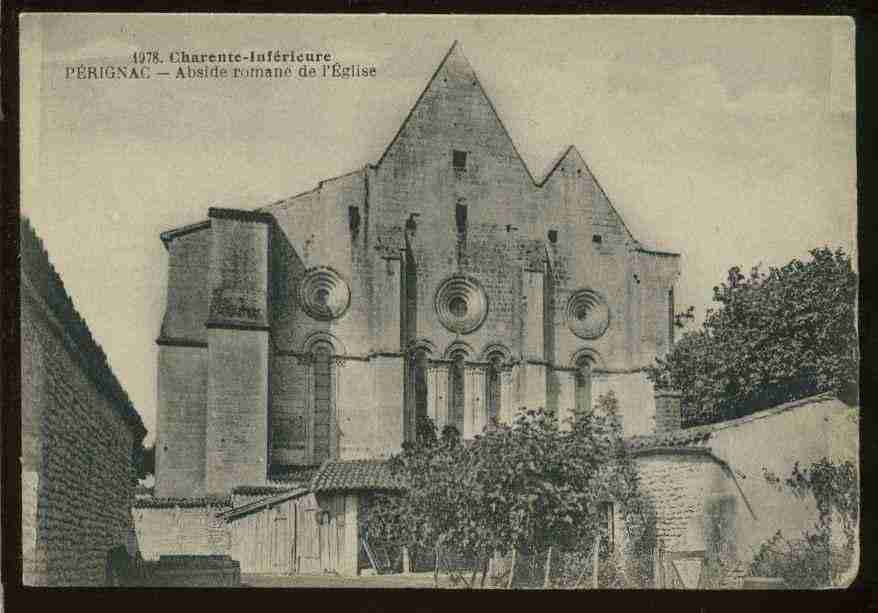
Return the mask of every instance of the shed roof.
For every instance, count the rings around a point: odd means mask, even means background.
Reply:
[[[333,491],[353,491],[374,490],[397,491],[405,489],[404,481],[391,471],[387,462],[382,460],[359,460],[355,461],[328,461],[323,464],[311,480],[311,489],[314,493]]]

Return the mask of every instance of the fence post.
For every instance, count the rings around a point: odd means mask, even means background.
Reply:
[[[411,572],[411,566],[409,554],[409,551],[407,547],[402,547],[402,573],[407,574]]]
[[[599,535],[594,538],[593,552],[592,581],[594,590],[599,588],[599,559],[600,539]]]
[[[661,543],[659,540],[656,545],[653,551],[654,579],[654,587],[657,589],[664,589],[664,570]]]

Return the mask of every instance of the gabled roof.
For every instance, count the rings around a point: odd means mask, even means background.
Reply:
[[[414,113],[420,104],[425,95],[431,88],[435,80],[450,58],[459,58],[473,74],[474,83],[491,110],[502,131],[507,138],[518,159],[529,178],[536,185],[534,177],[525,163],[508,131],[502,121],[492,101],[485,91],[475,71],[461,49],[459,43],[455,40],[437,67],[416,101],[403,121],[393,138],[383,152],[376,165],[380,166],[386,156],[405,129]]]
[[[311,490],[315,493],[334,491],[358,491],[371,490],[400,491],[405,489],[405,485],[401,479],[392,473],[386,461],[376,460],[358,460],[354,461],[326,461],[314,476],[311,482]]]
[[[539,182],[524,160],[491,99],[484,89],[476,72],[464,54],[459,43],[455,40],[437,67],[380,157],[376,163],[367,165],[367,167],[378,168],[411,121],[412,117],[443,68],[452,59],[459,59],[472,72],[474,83],[490,109],[502,132],[507,139],[518,160],[534,187],[542,188],[553,175],[563,160],[571,156],[578,157],[591,179],[621,222],[629,236],[637,243],[638,251],[652,255],[679,257],[678,253],[645,249],[633,234],[578,150],[573,145],[567,146],[551,165],[549,170]],[[256,208],[255,211],[267,211],[279,206],[287,206],[299,196],[312,192],[321,188],[323,184],[330,179],[319,182],[317,187],[300,193]],[[204,228],[210,222],[201,222],[162,233],[162,239],[166,244],[175,237]],[[340,175],[341,177],[363,170],[359,169]]]
[[[26,217],[20,217],[19,238],[20,269],[22,276],[22,289],[27,288],[37,294],[42,302],[57,320],[65,332],[62,336],[64,343],[69,345],[71,357],[79,361],[85,375],[91,379],[99,391],[110,400],[111,405],[135,435],[136,444],[140,444],[147,432],[141,417],[134,407],[128,395],[109,366],[106,354],[94,338],[87,324],[75,307],[59,275],[50,261],[47,251]]]

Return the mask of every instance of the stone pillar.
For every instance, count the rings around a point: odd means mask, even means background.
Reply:
[[[523,383],[522,388],[522,394],[520,400],[520,405],[529,409],[546,408],[546,368],[544,364],[538,363],[527,363],[522,366]]]
[[[403,343],[403,331],[401,325],[401,315],[405,306],[402,302],[402,284],[401,257],[397,255],[384,257],[384,265],[379,268],[379,273],[375,281],[375,295],[380,297],[379,318],[379,329],[381,333],[378,339],[376,348],[378,352],[397,352],[402,351]]]
[[[448,392],[449,388],[449,364],[445,363],[432,362],[428,365],[427,374],[427,409],[428,415],[433,421],[437,429],[437,433],[441,435],[443,428],[448,424],[449,406]]]
[[[224,493],[238,485],[256,485],[266,482],[268,462],[268,364],[269,354],[268,287],[269,236],[271,216],[265,213],[211,208],[209,214],[211,225],[210,265],[208,279],[210,302],[208,328],[206,449],[205,480],[207,493]]]
[[[656,433],[666,432],[674,430],[680,429],[682,424],[681,407],[681,394],[676,391],[656,391],[655,396],[656,413],[655,416],[655,429]]]
[[[524,332],[525,337],[524,348],[524,360],[544,361],[545,344],[544,339],[544,310],[543,306],[544,292],[544,272],[540,270],[524,270],[524,289],[527,313]]]
[[[513,367],[503,368],[500,374],[501,402],[498,419],[502,423],[510,423],[515,415],[517,399],[517,393],[514,383],[514,374]]]
[[[463,439],[471,439],[476,435],[481,433],[487,423],[487,413],[486,404],[487,390],[486,386],[487,378],[486,366],[482,365],[467,364],[465,368],[465,398]]]
[[[557,377],[559,385],[558,410],[559,426],[562,430],[570,429],[570,425],[566,421],[573,418],[576,407],[575,372],[566,370],[559,370],[554,372]]]
[[[530,409],[545,408],[547,400],[547,385],[545,360],[544,315],[544,270],[524,270],[524,278],[523,282],[526,305],[526,315],[524,333],[523,378],[521,405]]]

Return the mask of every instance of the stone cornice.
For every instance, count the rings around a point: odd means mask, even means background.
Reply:
[[[179,237],[205,229],[210,227],[210,221],[206,220],[198,223],[191,224],[178,228],[166,231],[161,233],[160,237],[166,249],[171,241]]]
[[[266,324],[258,323],[223,320],[212,320],[205,323],[205,327],[209,329],[230,329],[239,330],[262,331],[270,331],[270,326]]]
[[[274,218],[271,214],[264,211],[258,211],[226,208],[210,207],[208,210],[208,218],[214,218],[229,219],[248,222],[265,223],[270,224],[274,222]]]
[[[156,344],[162,346],[188,347],[207,348],[208,344],[206,341],[176,337],[161,336],[155,340]]]

